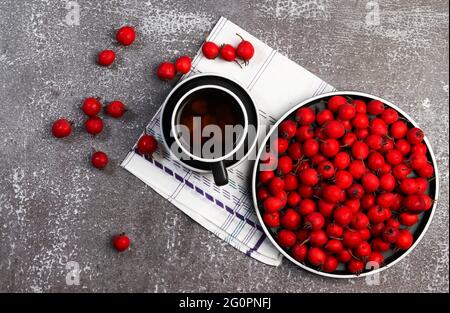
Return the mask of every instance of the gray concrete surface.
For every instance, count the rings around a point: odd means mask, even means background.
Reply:
[[[66,1],[30,1],[0,0],[0,292],[72,292],[76,291],[113,292],[241,291],[258,292],[440,292],[449,291],[449,211],[448,36],[448,1],[423,1],[419,0],[377,1],[380,11],[380,25],[368,25],[365,21],[370,8],[366,1],[347,0],[275,1],[194,0],[106,1],[80,0],[80,26],[66,25]],[[412,115],[429,136],[438,160],[442,187],[436,216],[427,234],[417,248],[401,263],[382,273],[380,285],[368,285],[364,279],[348,280],[331,280],[309,274],[286,261],[278,268],[267,266],[245,256],[199,226],[127,172],[117,166],[169,91],[170,85],[156,80],[153,69],[161,60],[196,51],[204,37],[221,15],[228,18],[340,89],[359,90],[386,97]],[[65,115],[80,125],[83,119],[78,109],[81,99],[89,95],[100,96],[108,100],[121,99],[134,111],[125,120],[107,120],[106,131],[94,140],[78,128],[69,140],[56,140],[50,136],[49,127],[54,119]],[[125,23],[135,25],[139,32],[139,43],[129,48],[118,47],[118,61],[111,70],[95,65],[94,58],[99,49],[114,47],[113,30]],[[114,166],[105,173],[91,169],[87,160],[92,148],[104,149],[112,157]],[[126,231],[133,240],[133,248],[119,255],[110,246],[110,235]],[[78,262],[81,270],[80,285],[66,285],[66,264],[69,260]]]

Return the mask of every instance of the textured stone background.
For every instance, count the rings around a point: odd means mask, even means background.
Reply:
[[[350,292],[425,292],[449,290],[449,248],[448,95],[448,1],[424,1],[418,0],[380,1],[381,25],[371,27],[365,23],[367,1],[346,0],[280,1],[187,0],[143,1],[132,0],[114,1],[79,0],[81,18],[79,26],[67,26],[65,1],[30,1],[0,0],[0,292],[143,291],[203,291]],[[389,99],[413,116],[431,140],[440,168],[442,186],[438,208],[430,229],[418,247],[401,263],[382,273],[380,286],[370,286],[363,280],[331,280],[309,274],[286,261],[278,268],[267,266],[245,256],[199,226],[127,172],[116,166],[105,172],[90,169],[88,156],[93,147],[106,150],[117,166],[172,87],[155,79],[154,68],[161,60],[196,51],[204,37],[221,15],[228,18],[340,89],[366,91]],[[49,127],[52,120],[65,115],[80,125],[83,119],[78,108],[82,98],[91,95],[100,96],[108,100],[121,99],[134,111],[125,120],[107,120],[107,130],[94,140],[78,128],[69,140],[55,140],[50,136]],[[137,26],[140,43],[126,49],[118,47],[119,59],[112,70],[95,65],[94,58],[99,49],[114,47],[114,30],[125,23]],[[109,245],[110,235],[122,231],[128,232],[134,242],[132,250],[122,254],[115,253]],[[68,286],[65,282],[67,261],[79,262],[81,270],[80,286]]]

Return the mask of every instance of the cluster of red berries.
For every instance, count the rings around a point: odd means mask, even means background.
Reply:
[[[85,131],[94,136],[102,132],[103,128],[103,119],[98,116],[103,107],[98,98],[89,97],[84,100],[81,109],[88,117],[84,124]],[[61,118],[54,122],[52,128],[52,134],[57,138],[63,138],[69,136],[72,132],[72,122],[71,122],[65,118]],[[109,103],[105,108],[105,113],[114,118],[120,118],[127,110],[123,102],[116,100]],[[107,154],[101,151],[95,151],[90,159],[93,166],[99,169],[104,169],[107,165],[109,160]]]
[[[98,115],[102,109],[102,105],[98,98],[89,97],[84,100],[81,108],[88,117],[84,125],[86,131],[94,136],[100,133],[103,129],[103,120]],[[69,120],[62,118],[54,122],[52,128],[52,132],[55,137],[60,138],[66,137],[70,135],[72,131],[72,124]],[[134,28],[130,26],[123,26],[116,32],[116,38],[119,43],[125,46],[131,45],[134,42],[136,35]],[[105,108],[105,112],[110,116],[114,118],[120,118],[127,110],[123,102],[117,100],[109,103]],[[107,154],[101,151],[95,151],[91,158],[91,162],[93,166],[99,169],[105,168],[109,161]],[[98,56],[98,64],[104,66],[109,66],[115,61],[115,52],[111,50],[102,50]]]
[[[122,26],[116,33],[116,38],[117,42],[124,46],[129,46],[134,42],[136,37],[136,33],[134,28],[130,26]],[[97,59],[98,64],[104,66],[108,66],[112,65],[116,58],[116,54],[113,50],[107,49],[102,51],[98,54]]]
[[[85,123],[85,128],[87,132],[95,136],[101,132],[103,128],[103,120],[97,115],[102,111],[102,106],[99,100],[95,98],[86,98],[83,103],[82,108],[83,112],[89,117]],[[157,150],[158,144],[157,140],[151,135],[144,134],[139,140],[137,146],[138,151],[142,154],[151,155]],[[58,138],[63,138],[69,136],[72,132],[72,123],[63,117],[54,122],[52,128],[53,135]],[[122,116],[126,110],[125,105],[120,101],[113,101],[106,106],[105,110],[108,115],[115,118],[118,118]],[[95,151],[91,157],[91,163],[95,168],[102,169],[107,166],[109,159],[107,154],[102,151]],[[112,243],[115,249],[119,252],[125,251],[130,246],[130,239],[123,233],[113,237]]]
[[[103,106],[98,98],[91,97],[84,99],[81,109],[88,118],[84,124],[85,130],[90,134],[94,136],[102,132],[103,128],[103,119],[98,116],[102,110]],[[72,132],[72,122],[65,118],[60,118],[53,123],[52,128],[52,133],[55,138],[63,138],[69,136]],[[150,135],[145,134],[139,139],[137,147],[141,154],[150,155],[156,151],[158,144],[155,138]],[[117,31],[116,38],[119,43],[125,46],[131,45],[135,40],[136,34],[134,28],[129,26],[124,26]],[[109,103],[103,108],[107,115],[114,118],[119,118],[123,116],[127,109],[123,102],[117,100]],[[95,168],[102,169],[106,167],[109,161],[107,154],[102,151],[95,151],[91,157],[91,163]],[[125,251],[130,246],[130,239],[123,233],[113,237],[112,242],[115,249],[119,252]],[[115,52],[111,50],[103,50],[98,56],[98,64],[104,66],[109,66],[115,61]]]
[[[410,126],[394,109],[385,107],[383,103],[377,100],[348,99],[342,96],[334,96],[329,98],[324,109],[315,111],[313,107],[300,107],[292,117],[279,124],[277,138],[272,144],[272,152],[262,162],[269,164],[277,160],[276,170],[261,170],[258,175],[257,198],[261,205],[263,221],[275,233],[278,244],[289,252],[293,258],[325,272],[333,273],[341,263],[345,264],[347,271],[354,274],[360,273],[366,269],[366,263],[370,261],[382,265],[384,261],[383,253],[393,250],[407,250],[414,242],[413,236],[408,229],[419,221],[421,213],[430,209],[434,201],[426,193],[430,178],[434,177],[434,169],[427,157],[427,146],[423,143],[424,135],[420,129]]]
[[[84,124],[85,130],[90,134],[94,136],[102,132],[103,128],[103,122],[102,118],[98,116],[102,110],[103,107],[98,98],[90,97],[85,99],[81,107],[82,110],[88,117]],[[69,136],[72,131],[72,122],[64,118],[56,120],[53,124],[52,129],[53,135],[58,138],[63,138]],[[134,41],[136,36],[134,28],[130,26],[124,26],[119,29],[116,34],[116,38],[118,42],[125,46],[131,45]],[[106,114],[114,118],[119,118],[123,116],[127,109],[123,102],[116,100],[107,104],[104,109]],[[139,141],[138,148],[142,154],[152,154],[157,148],[157,142],[154,137],[147,135],[143,135]],[[98,169],[102,169],[106,167],[109,161],[107,154],[102,151],[97,151],[92,154],[91,161],[92,165]],[[109,50],[105,50],[100,53],[98,59],[98,64],[106,66],[111,65],[115,59],[115,55],[113,51]],[[110,54],[108,51],[112,52],[112,59]]]
[[[177,73],[183,74],[187,74],[191,69],[191,58],[188,56],[181,56],[173,63],[165,61],[160,64],[157,69],[157,77],[161,80],[171,80],[175,77]]]
[[[223,60],[231,62],[235,61],[240,65],[236,60],[236,58],[240,58],[247,64],[254,54],[254,47],[250,42],[245,40],[239,35],[238,35],[242,40],[236,48],[229,44],[225,44],[220,47],[212,41],[206,41],[202,47],[202,52],[205,57],[209,59],[214,59],[220,56]],[[157,69],[157,77],[161,80],[172,80],[178,74],[187,74],[191,69],[192,59],[188,56],[180,56],[174,63],[165,61],[160,64]]]
[[[243,39],[239,34],[235,34],[241,38],[241,41],[235,49],[231,44],[223,44],[219,49],[219,46],[213,42],[207,41],[203,44],[202,48],[202,52],[204,56],[208,59],[213,59],[218,58],[219,54],[222,59],[229,62],[236,61],[240,65],[236,60],[236,57],[244,61],[244,64],[247,64],[254,55],[254,48],[252,44],[248,41]]]

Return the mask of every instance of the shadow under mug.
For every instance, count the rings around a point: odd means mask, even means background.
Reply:
[[[222,186],[228,184],[228,174],[225,164],[225,160],[232,158],[244,143],[247,136],[249,123],[246,109],[240,99],[230,90],[221,86],[215,85],[201,85],[190,90],[181,97],[176,104],[173,110],[171,120],[171,137],[173,135],[175,147],[168,147],[171,149],[181,149],[183,155],[189,158],[202,162],[207,163],[213,175],[214,181],[217,186]],[[193,152],[182,139],[179,132],[180,120],[179,121],[180,112],[188,99],[198,93],[206,90],[219,93],[224,93],[232,98],[234,103],[239,109],[240,118],[243,128],[236,140],[233,140],[233,145],[232,149],[224,149],[221,155],[210,157],[205,157],[204,155]]]

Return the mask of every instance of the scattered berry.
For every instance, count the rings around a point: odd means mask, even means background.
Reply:
[[[106,113],[110,116],[114,118],[118,118],[122,117],[125,112],[126,112],[126,108],[124,104],[120,101],[116,100],[109,103],[106,107]]]
[[[176,70],[175,65],[169,62],[162,62],[159,66],[157,70],[157,75],[160,80],[170,80],[174,78],[176,74]]]
[[[188,73],[191,69],[191,58],[188,56],[180,56],[175,62],[175,68],[178,73],[184,74]]]
[[[110,50],[102,50],[98,55],[98,64],[104,66],[110,66],[114,61],[116,57],[116,55],[114,51]]]
[[[100,102],[97,98],[89,97],[90,98],[86,98],[83,102],[82,107],[83,112],[88,116],[92,117],[98,115],[100,112],[102,108],[102,106]]]
[[[158,143],[156,139],[151,135],[144,134],[146,135],[141,136],[139,140],[138,139],[137,148],[139,152],[140,153],[146,155],[151,155],[156,151],[158,147]]]
[[[61,138],[66,137],[70,135],[72,131],[72,124],[66,119],[62,118],[55,121],[52,126],[52,132],[53,136],[57,138]]]
[[[101,151],[96,151],[92,156],[91,161],[92,165],[96,168],[98,169],[102,169],[105,168],[108,163],[108,158],[107,154]]]
[[[128,249],[130,245],[130,239],[123,233],[119,235],[113,237],[113,241],[112,242],[114,247],[118,252],[122,252]]]
[[[102,119],[96,116],[92,117],[90,117],[85,123],[85,128],[88,133],[94,135],[94,136],[100,133],[103,129],[103,123]]]
[[[130,45],[134,42],[136,37],[136,33],[134,28],[130,26],[123,26],[117,31],[116,36],[116,40],[120,43],[125,46],[129,46]]]

